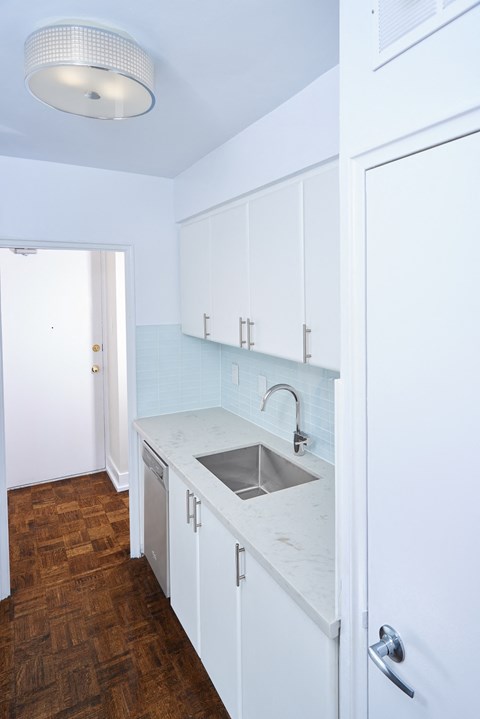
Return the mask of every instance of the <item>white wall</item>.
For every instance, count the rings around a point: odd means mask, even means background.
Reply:
[[[161,178],[6,157],[0,157],[0,237],[24,244],[32,241],[113,244],[134,246],[136,286],[136,324],[143,325],[179,322],[178,261],[173,212],[173,181]]]
[[[181,221],[193,215],[338,155],[339,132],[338,67],[335,67],[320,77],[295,96],[215,150],[175,178],[175,219]]]
[[[341,457],[336,475],[337,487],[337,541],[341,591],[342,641],[340,647],[340,712],[342,716],[367,717],[367,638],[362,619],[367,605],[366,576],[366,462],[364,334],[366,192],[365,187],[365,169],[474,130],[476,121],[473,110],[480,105],[479,84],[479,67],[480,7],[476,7],[373,72],[374,27],[371,4],[355,0],[343,0],[340,5],[340,111],[342,338],[340,424]],[[408,386],[408,376],[397,379]],[[445,178],[450,169],[445,166]]]
[[[351,0],[344,0],[340,5],[341,152],[345,155],[352,156],[435,124],[443,119],[465,112],[479,105],[479,67],[480,6],[478,6],[450,23],[374,72],[372,68],[373,63],[374,31],[370,4]]]
[[[1,440],[5,436],[4,413],[2,410],[0,414],[0,600],[6,598],[10,593],[10,576],[9,553],[8,528],[8,503],[6,487],[6,465],[5,442]],[[4,408],[4,397],[3,380],[0,384],[0,406]],[[3,356],[0,352],[0,377],[3,377]],[[0,322],[0,345],[3,341]]]
[[[106,470],[118,491],[129,487],[128,440],[127,366],[125,279],[125,260],[123,252],[104,252],[105,306],[104,347],[106,351],[106,397],[107,403],[106,440]]]

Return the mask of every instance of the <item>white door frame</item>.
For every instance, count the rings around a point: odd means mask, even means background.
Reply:
[[[132,245],[92,243],[63,243],[31,241],[25,238],[0,238],[0,248],[23,247],[54,250],[115,251],[125,253],[126,332],[127,340],[127,392],[129,435],[129,474],[130,484],[129,488],[130,506],[130,557],[137,557],[141,556],[140,539],[140,514],[138,462],[138,444],[136,434],[133,428],[133,421],[136,417],[137,407],[136,388],[135,303],[134,250]],[[10,595],[9,542],[7,492],[5,462],[5,446],[4,413],[2,408],[0,414],[0,600]],[[1,330],[0,325],[0,406],[4,408],[3,397],[3,380]]]
[[[339,605],[341,621],[340,650],[340,719],[368,719],[367,644],[368,612],[367,583],[367,483],[366,344],[365,262],[366,258],[366,171],[375,167],[480,130],[480,106],[474,109],[402,138],[354,157],[341,159],[341,196],[343,200],[341,208],[341,259],[342,337],[340,415],[339,425],[342,454],[337,471],[337,515],[338,560],[340,596]]]

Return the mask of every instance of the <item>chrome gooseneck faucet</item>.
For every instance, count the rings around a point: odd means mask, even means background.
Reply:
[[[281,390],[285,390],[291,393],[295,399],[296,407],[296,428],[294,432],[294,450],[295,454],[302,455],[304,454],[308,439],[304,432],[299,429],[300,417],[300,401],[296,390],[291,386],[287,384],[276,384],[269,388],[264,395],[261,402],[260,410],[264,412],[266,403],[270,396],[277,391]]]

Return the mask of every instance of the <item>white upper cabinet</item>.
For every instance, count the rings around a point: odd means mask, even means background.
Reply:
[[[305,254],[305,315],[307,328],[311,331],[307,333],[307,351],[310,355],[309,363],[329,369],[340,370],[340,259],[339,236],[339,189],[338,162],[324,167],[318,174],[304,180],[304,232]]]
[[[255,350],[261,352],[302,362],[302,328],[304,312],[303,281],[303,251],[301,183],[294,183],[264,194],[249,203],[249,235],[250,313],[254,326],[252,335]]]
[[[338,166],[335,162],[234,203],[182,227],[180,235],[181,249],[181,295],[182,331],[187,334],[246,349],[335,370],[339,369],[339,339],[340,333],[339,300],[339,197]]]
[[[240,332],[245,340],[245,325],[240,326],[241,321],[245,322],[249,312],[248,242],[247,205],[241,204],[230,208],[211,217],[211,269],[212,303],[212,326],[211,339],[226,344],[240,346],[241,341]]]
[[[180,234],[181,309],[182,331],[187,334],[206,339],[211,328],[212,305],[211,294],[210,228],[210,217],[181,227]]]

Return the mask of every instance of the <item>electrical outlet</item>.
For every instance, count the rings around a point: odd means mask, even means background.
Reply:
[[[239,368],[238,364],[234,363],[232,363],[232,384],[239,386]]]
[[[258,375],[258,392],[259,396],[263,397],[267,390],[267,379],[266,377],[262,375]]]

